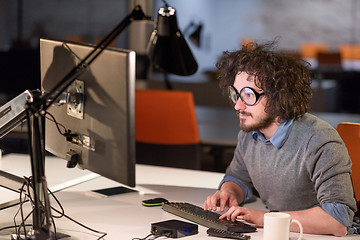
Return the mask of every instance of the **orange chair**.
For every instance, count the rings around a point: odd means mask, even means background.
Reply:
[[[327,51],[327,44],[323,42],[305,42],[301,44],[300,51],[300,56],[303,58],[312,58],[316,59],[319,52],[323,52]]]
[[[344,123],[339,123],[337,126],[337,130],[344,142],[346,146],[352,161],[352,171],[351,178],[352,176],[353,186],[354,190],[357,201],[360,201],[360,123],[342,122]]]
[[[360,44],[340,44],[339,47],[341,55],[341,58],[345,60],[360,60]]]
[[[331,52],[318,52],[317,54],[317,58],[319,66],[321,65],[328,66],[334,66],[341,67],[341,53],[339,52],[333,51]]]
[[[196,117],[194,100],[192,92],[185,91],[165,90],[136,90],[135,97],[135,122],[136,154],[137,163],[192,169],[200,169],[201,162],[200,159],[200,144],[198,127]]]

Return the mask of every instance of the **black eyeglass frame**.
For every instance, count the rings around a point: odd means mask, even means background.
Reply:
[[[240,98],[243,103],[248,106],[253,106],[257,104],[260,98],[260,97],[264,95],[264,91],[263,93],[258,93],[257,91],[250,87],[245,87],[240,90],[240,93],[237,90],[233,85],[229,85],[228,88],[229,99],[230,99],[233,104],[236,104],[239,98]],[[246,89],[249,89],[254,93],[256,98],[255,97],[255,102],[252,104],[247,103],[241,96],[241,94],[239,94]],[[232,91],[235,92],[236,96],[236,100],[235,103],[231,93]]]

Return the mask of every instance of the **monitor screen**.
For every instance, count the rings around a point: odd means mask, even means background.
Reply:
[[[48,116],[45,123],[45,147],[47,151],[59,157],[69,160],[78,160],[78,167],[97,173],[108,178],[132,187],[135,186],[135,145],[134,122],[135,73],[136,57],[134,51],[111,48],[107,48],[88,67],[86,71],[78,77],[47,111],[55,118],[55,122]],[[40,39],[41,86],[42,91],[49,92],[72,69],[93,50],[95,46],[69,42],[46,39]],[[65,132],[66,128],[74,137],[65,137],[58,132]]]

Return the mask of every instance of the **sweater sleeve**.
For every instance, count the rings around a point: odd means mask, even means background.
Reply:
[[[351,161],[345,146],[339,135],[337,133],[335,129],[330,128],[325,131],[319,131],[314,133],[308,143],[307,148],[308,155],[307,158],[307,165],[309,174],[317,193],[317,199],[322,207],[325,203],[340,204],[347,206],[349,223],[353,217],[356,207],[350,175],[351,171]]]

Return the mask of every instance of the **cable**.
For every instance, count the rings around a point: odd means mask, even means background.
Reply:
[[[103,234],[97,239],[103,239],[107,234],[107,233],[96,230],[89,227],[77,221],[65,214],[63,214],[63,216],[76,224],[86,229],[96,233],[99,234]],[[58,213],[59,213],[61,212],[56,209],[52,207],[51,208],[51,209]]]
[[[67,141],[75,143],[74,142],[74,141],[78,144],[79,139],[79,135],[75,133],[73,133],[69,130],[63,125],[57,122],[53,115],[51,113],[47,112],[45,112],[44,117],[49,120],[54,122],[57,129],[60,135],[64,136],[65,137]],[[61,131],[59,126],[62,126],[60,127],[64,128],[64,132]],[[46,117],[46,115],[49,115],[51,118]],[[80,140],[81,144],[83,144],[82,141],[83,140]]]
[[[21,239],[21,228],[24,231],[25,239],[27,239],[27,234],[26,227],[33,226],[29,224],[25,224],[26,220],[30,217],[34,210],[34,209],[24,218],[23,204],[28,197],[30,202],[34,206],[34,201],[31,195],[32,181],[32,177],[28,178],[24,177],[25,181],[20,190],[20,200],[19,204],[20,204],[19,208],[15,214],[13,219],[14,223],[14,226],[5,227],[0,229],[0,231],[10,228],[14,228],[17,239]],[[56,238],[56,227],[55,223],[54,218],[60,218],[65,217],[73,222],[86,229],[101,235],[97,240],[103,239],[107,234],[107,233],[96,230],[89,227],[81,223],[66,215],[65,211],[60,202],[51,191],[47,189],[49,194],[51,195],[56,202],[60,208],[60,211],[50,205],[51,209],[59,214],[59,216],[51,216],[51,223],[53,226],[55,238]],[[72,135],[70,131],[63,125],[57,122],[54,116],[50,113],[46,111],[43,116],[47,119],[54,122],[56,126],[59,133],[63,136],[68,137]],[[16,223],[16,218],[20,213],[21,223],[19,224]],[[42,208],[46,208],[41,201],[39,203]],[[61,131],[60,127],[64,128],[64,132]],[[33,144],[29,143],[30,150]],[[25,192],[25,196],[23,198],[22,194]],[[27,112],[28,118],[29,120],[29,112]],[[46,117],[47,114],[51,117]],[[28,189],[25,191],[25,186]]]
[[[57,203],[61,209],[61,211],[60,211],[55,208],[51,206],[51,209],[61,215],[56,217],[57,218],[66,217],[68,219],[82,227],[90,231],[94,232],[98,234],[103,234],[97,239],[103,239],[107,234],[107,233],[96,230],[89,227],[77,221],[65,214],[64,208],[62,206],[60,202],[52,192],[48,189],[48,191],[50,194],[54,199]]]
[[[145,240],[149,237],[153,235],[152,233],[143,238],[134,238],[131,240]]]
[[[154,240],[158,238],[163,237],[169,238],[171,235],[171,234],[169,231],[168,233],[156,234],[152,233],[143,238],[136,238],[138,237],[131,239],[134,240]]]
[[[63,136],[67,136],[68,132],[69,134],[69,130],[67,130],[65,126],[57,122],[54,116],[50,113],[46,111],[44,115],[44,117],[48,119],[49,120],[54,122],[56,127],[57,127],[58,132]],[[64,133],[60,130],[59,126],[63,127],[64,129]],[[46,117],[46,115],[49,115],[51,118]]]
[[[53,216],[54,218],[58,218],[65,217],[84,228],[96,233],[101,234],[103,234],[97,239],[101,239],[104,238],[107,234],[107,233],[95,230],[77,221],[66,215],[64,210],[61,204],[52,192],[48,189],[48,191],[57,203],[58,205],[61,209],[61,211],[60,211],[55,208],[51,206],[51,209],[56,212],[60,214],[60,216]],[[54,116],[50,113],[46,111],[44,115],[44,117],[48,119],[49,120],[54,122],[56,127],[57,127],[58,132],[63,136],[68,137],[72,135],[70,131],[63,125],[60,123],[58,123]],[[59,126],[61,126],[64,130],[64,132],[62,132]],[[45,116],[48,115],[50,116],[50,118]]]
[[[19,208],[16,212],[13,219],[15,225],[1,228],[0,231],[6,230],[7,229],[14,228],[17,239],[21,239],[22,229],[25,239],[29,239],[28,238],[26,227],[30,227],[33,225],[25,223],[33,213],[33,210],[25,216],[24,215],[23,205],[28,198],[30,203],[33,205],[34,203],[33,199],[31,195],[31,191],[32,183],[31,185],[32,178],[30,177],[28,178],[24,177],[25,181],[20,190],[20,199]],[[59,216],[51,216],[51,222],[53,226],[53,231],[56,240],[56,227],[55,223],[54,218],[58,218],[65,217],[73,222],[86,229],[93,232],[101,235],[96,240],[104,239],[107,233],[96,230],[89,227],[81,223],[66,215],[63,207],[60,202],[52,192],[48,188],[48,192],[53,198],[59,206],[60,210],[57,209],[51,206],[52,210],[59,214]],[[20,222],[21,223],[17,224],[16,219],[20,214]],[[40,202],[41,207],[44,208],[45,206]],[[25,196],[22,195],[25,193]],[[25,190],[26,187],[26,192]]]
[[[59,215],[61,216],[52,216],[55,218],[60,218],[64,216],[65,216],[65,211],[60,202],[55,196],[52,191],[51,192],[48,188],[48,191],[53,198],[56,202],[59,207],[60,207],[61,211],[59,211],[55,209],[56,212],[61,214]],[[54,208],[52,207],[51,207],[52,209]]]
[[[13,222],[14,220],[14,225],[15,233],[20,240],[20,236],[21,228],[23,228],[25,238],[27,238],[26,227],[27,225],[25,224],[26,220],[30,217],[33,211],[32,211],[25,217],[24,218],[23,208],[23,204],[26,200],[27,195],[31,201],[32,200],[30,195],[29,197],[27,193],[23,199],[22,195],[24,191],[25,186],[27,186],[27,190],[29,193],[29,180],[28,178],[24,178],[25,180],[20,190],[19,201],[20,206],[14,217]],[[19,213],[20,213],[21,217],[21,222],[18,226],[16,223],[16,218]]]

